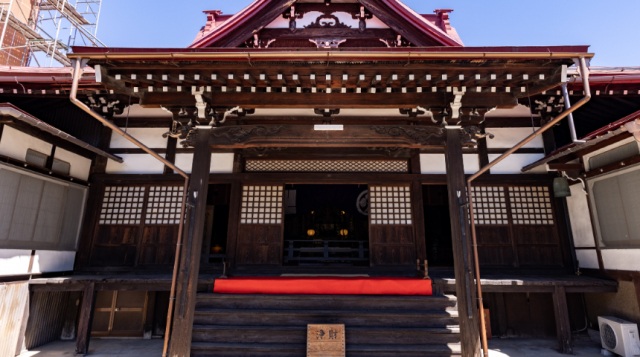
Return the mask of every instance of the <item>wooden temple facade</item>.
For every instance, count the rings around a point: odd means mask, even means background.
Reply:
[[[546,158],[567,140],[564,118],[609,111],[616,100],[615,120],[638,109],[637,97],[595,100],[589,83],[588,46],[534,47],[465,47],[449,22],[449,10],[436,10],[435,15],[419,15],[396,0],[323,1],[258,0],[233,17],[206,11],[208,21],[191,46],[183,49],[74,48],[73,69],[3,70],[0,133],[0,173],[3,183],[5,217],[36,216],[31,220],[7,219],[0,236],[7,258],[22,257],[26,270],[10,274],[15,295],[31,295],[30,303],[16,306],[31,313],[11,342],[28,348],[63,336],[76,340],[77,352],[86,353],[91,337],[165,337],[165,355],[230,355],[303,356],[307,323],[344,323],[348,356],[401,355],[481,355],[484,335],[557,336],[561,352],[572,351],[572,334],[585,319],[584,295],[616,291],[617,283],[581,275],[574,245],[577,234],[565,199],[554,197],[553,183],[559,172],[576,168],[565,161],[546,167]],[[215,278],[271,278],[285,276],[430,277],[434,296],[305,296],[227,295],[211,293]],[[28,184],[37,187],[25,194],[20,187]],[[20,277],[40,275],[26,283]],[[44,332],[43,322],[56,326]],[[37,263],[54,261],[45,269]],[[45,313],[55,303],[55,314]]]

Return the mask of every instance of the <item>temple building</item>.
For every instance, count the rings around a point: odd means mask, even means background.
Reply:
[[[300,356],[329,347],[320,343],[340,337],[342,356],[482,356],[492,336],[555,337],[560,352],[572,354],[574,333],[599,328],[599,317],[610,316],[640,322],[640,269],[636,257],[640,231],[633,218],[640,199],[640,70],[590,67],[589,46],[466,47],[450,21],[450,8],[422,16],[397,0],[257,0],[233,16],[205,10],[206,23],[187,48],[122,48],[74,47],[69,68],[0,67],[0,261],[0,320],[21,322],[0,325],[5,341],[0,343],[0,355],[12,356],[57,339],[75,340],[77,353],[87,353],[92,338],[165,338],[164,356]]]

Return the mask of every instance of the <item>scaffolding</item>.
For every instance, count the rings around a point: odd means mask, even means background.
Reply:
[[[85,46],[106,47],[97,37],[97,33],[102,0],[0,0],[0,50],[2,62],[0,65],[18,65],[39,67],[70,66],[70,60],[66,57],[72,46]]]

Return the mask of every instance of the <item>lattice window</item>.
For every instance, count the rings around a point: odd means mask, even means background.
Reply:
[[[511,203],[512,219],[514,224],[529,225],[553,225],[554,221],[550,194],[548,187],[540,186],[519,186],[515,187],[509,187],[509,199]]]
[[[244,186],[243,189],[240,224],[280,224],[282,221],[283,197],[283,186]]]
[[[407,160],[372,160],[368,161],[360,160],[247,160],[245,167],[246,172],[366,172],[407,173],[409,169]]]
[[[412,224],[412,218],[410,190],[408,186],[370,186],[370,216],[371,224],[386,225],[408,225]]]
[[[154,186],[149,188],[149,195],[145,218],[145,224],[180,224],[180,216],[182,199],[183,187],[179,186]]]
[[[106,224],[111,225],[120,224],[124,225],[133,224],[140,224],[144,200],[144,187],[138,186],[134,187],[118,186],[110,186],[105,188],[104,196],[100,214],[99,224]]]
[[[505,191],[505,187],[485,186],[473,186],[472,190],[474,205],[475,223],[481,225],[507,225],[508,223],[507,205]]]

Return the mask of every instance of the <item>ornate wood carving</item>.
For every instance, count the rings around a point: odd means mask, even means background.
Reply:
[[[326,12],[320,16],[316,18],[316,21],[304,27],[306,28],[351,28],[351,27],[341,22],[337,16],[330,12]]]
[[[418,126],[403,127],[397,126],[373,126],[370,128],[378,134],[394,137],[404,137],[421,144],[433,144],[434,141],[444,143],[445,139],[445,133],[443,128],[436,127]]]
[[[223,127],[215,129],[212,133],[215,142],[221,139],[225,141],[229,141],[235,143],[239,143],[244,142],[254,137],[270,137],[279,134],[282,130],[284,126],[256,126],[250,127],[237,126],[233,127]]]

